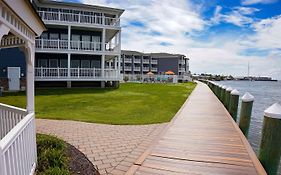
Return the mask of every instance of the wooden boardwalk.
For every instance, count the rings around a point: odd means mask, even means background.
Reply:
[[[205,84],[199,82],[196,88],[168,126],[151,146],[135,163],[129,170],[126,175],[136,174],[141,175],[169,175],[192,174],[236,175],[251,174],[266,174],[263,168],[245,137],[219,100]]]

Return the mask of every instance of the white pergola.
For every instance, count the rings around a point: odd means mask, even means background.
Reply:
[[[0,48],[8,48],[19,47],[24,52],[26,61],[26,91],[27,101],[26,109],[19,108],[0,103],[0,175],[26,175],[33,174],[35,170],[37,157],[36,148],[36,132],[35,125],[34,102],[34,68],[35,46],[35,37],[40,35],[46,28],[31,3],[31,0],[0,0]],[[0,59],[0,65],[1,63],[1,57]]]
[[[1,43],[0,48],[20,47],[25,54],[26,60],[26,67],[27,73],[26,71],[27,87],[27,110],[30,112],[34,112],[34,68],[35,46],[35,37],[40,36],[42,32],[46,29],[43,23],[34,8],[32,7],[31,0],[0,0],[0,37]]]

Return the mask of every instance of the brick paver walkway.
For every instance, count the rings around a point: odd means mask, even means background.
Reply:
[[[113,175],[124,174],[129,169],[140,155],[146,150],[149,145],[157,136],[167,124],[139,125],[109,125],[89,123],[73,121],[52,120],[40,119],[36,119],[37,132],[47,134],[55,135],[76,147],[87,156],[90,161],[96,166],[101,174],[115,174]]]

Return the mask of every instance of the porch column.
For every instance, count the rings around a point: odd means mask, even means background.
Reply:
[[[106,35],[105,37],[106,30],[107,29],[103,28],[102,33],[102,51],[105,52],[105,43]]]
[[[105,70],[105,55],[102,55],[101,62],[101,75],[103,79],[105,75],[104,68]]]
[[[68,29],[68,50],[72,49],[71,48],[71,41],[70,43],[71,39],[71,27],[69,24]]]
[[[121,56],[119,53],[118,58],[118,65],[117,72],[117,76],[120,78],[121,62]]]
[[[25,52],[26,60],[26,83],[27,89],[26,87],[27,105],[27,109],[28,113],[31,113],[35,111],[34,98],[34,69],[35,51],[35,44],[30,42],[27,42],[25,45],[24,54]]]
[[[117,69],[117,57],[115,57],[114,62],[114,69]]]
[[[70,70],[71,66],[71,55],[72,54],[68,53],[68,78],[70,78],[71,74]]]

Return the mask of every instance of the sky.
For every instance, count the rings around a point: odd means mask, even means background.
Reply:
[[[255,76],[270,76],[281,81],[281,0],[63,0],[66,1],[106,6],[124,9],[125,11],[121,17],[122,33],[122,49],[139,51],[144,52],[164,52],[185,54],[190,60],[190,69],[192,73],[208,73],[224,75],[247,76],[248,68],[248,62],[250,66],[250,75]]]

